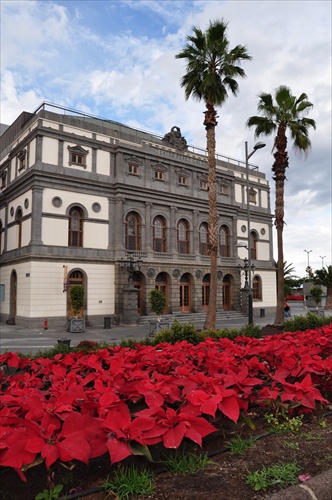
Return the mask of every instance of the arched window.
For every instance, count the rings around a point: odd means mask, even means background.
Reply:
[[[21,208],[18,208],[16,212],[16,220],[18,227],[18,248],[21,248],[22,244],[22,224],[23,214]]]
[[[228,227],[223,225],[220,229],[219,236],[219,252],[221,257],[229,257],[230,255],[230,236]]]
[[[126,218],[126,249],[129,250],[137,250],[135,251],[141,250],[141,221],[140,217],[137,213],[133,212],[129,212]]]
[[[189,229],[188,224],[186,220],[183,219],[178,222],[177,230],[178,246],[178,253],[181,254],[189,254]]]
[[[72,207],[69,212],[69,231],[68,246],[73,247],[83,247],[83,225],[84,217],[83,210],[79,207]]]
[[[154,218],[153,229],[153,248],[155,252],[166,252],[166,225],[165,220],[162,216],[158,216]]]
[[[209,254],[208,249],[208,226],[205,222],[200,225],[199,232],[199,250],[201,255],[207,255]]]
[[[255,232],[251,232],[250,237],[250,245],[251,255],[251,259],[256,260],[257,258],[257,235]]]
[[[253,299],[260,300],[262,300],[262,281],[260,277],[256,275],[256,277],[255,275],[252,282],[253,292]]]

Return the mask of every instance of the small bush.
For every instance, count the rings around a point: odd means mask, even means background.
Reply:
[[[261,332],[261,327],[257,325],[253,324],[247,324],[240,328],[240,335],[253,338],[260,338],[262,337]]]
[[[189,323],[182,324],[176,320],[172,324],[171,329],[165,329],[160,332],[156,334],[154,338],[155,344],[162,343],[166,342],[171,344],[175,344],[176,342],[180,342],[184,340],[192,344],[196,345],[204,340],[204,336],[201,331],[200,333],[193,324]]]
[[[35,354],[33,356],[34,359],[41,358],[53,358],[55,355],[60,354],[67,354],[71,352],[71,348],[66,345],[62,344],[58,344],[53,347],[49,349],[43,351],[39,351]]]
[[[76,347],[75,350],[80,350],[87,351],[94,350],[100,347],[100,345],[98,342],[89,340],[84,340],[80,342],[79,343]]]
[[[284,323],[284,331],[287,332],[304,331],[308,329],[314,329],[323,326],[332,322],[332,316],[327,317],[323,318],[315,314],[309,312],[304,316],[297,316],[290,320],[286,320]]]

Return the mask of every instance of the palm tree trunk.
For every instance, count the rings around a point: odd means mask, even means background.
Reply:
[[[217,270],[218,248],[218,231],[217,194],[216,171],[215,149],[216,151],[215,130],[215,126],[217,125],[216,114],[213,104],[206,104],[208,111],[205,112],[205,119],[204,124],[206,128],[207,147],[208,155],[208,180],[209,220],[209,240],[210,262],[210,292],[208,308],[204,325],[204,329],[215,329],[216,323],[217,295]]]
[[[331,310],[332,308],[332,287],[327,287],[327,291],[326,302],[325,309],[327,309]]]
[[[277,249],[278,253],[277,266],[278,275],[277,290],[277,299],[276,314],[274,324],[276,326],[283,326],[284,322],[284,267],[283,244],[284,211],[284,182],[286,178],[285,173],[286,169],[288,166],[288,155],[286,151],[287,144],[287,140],[285,132],[285,125],[279,124],[276,140],[276,146],[277,150],[274,155],[275,161],[272,169],[275,174],[273,178],[276,182],[275,205],[275,222],[277,233]]]

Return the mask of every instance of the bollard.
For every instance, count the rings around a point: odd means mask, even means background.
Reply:
[[[63,345],[69,347],[70,347],[70,345],[71,339],[65,338],[60,338],[62,339],[58,339],[57,341],[59,345]]]

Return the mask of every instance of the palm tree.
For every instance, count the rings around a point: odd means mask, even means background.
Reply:
[[[323,268],[315,271],[315,275],[313,280],[315,284],[325,286],[327,289],[327,293],[325,309],[332,309],[332,265],[330,265]]]
[[[217,113],[214,106],[222,106],[230,94],[236,95],[238,91],[237,77],[245,77],[246,75],[240,65],[243,60],[251,60],[246,47],[239,45],[230,50],[228,39],[226,35],[227,25],[223,20],[212,21],[204,34],[199,27],[193,27],[193,34],[187,37],[187,43],[184,49],[175,57],[185,59],[187,72],[181,79],[181,85],[185,90],[186,100],[191,96],[199,101],[204,100],[206,107],[204,123],[206,131],[208,159],[209,214],[209,249],[211,261],[210,266],[210,298],[204,328],[215,328],[217,300],[217,268],[218,246],[218,223],[217,202],[216,169],[215,150],[216,152],[215,129],[217,122]]]
[[[297,288],[302,283],[302,279],[295,275],[294,274],[295,269],[293,265],[293,263],[288,264],[285,260],[283,264],[284,286],[284,297],[285,297],[290,294],[292,288]],[[275,269],[276,267],[277,281],[277,285],[278,283],[278,263],[274,261]]]
[[[309,139],[309,127],[317,128],[314,120],[307,118],[303,115],[307,114],[314,105],[307,100],[307,96],[304,92],[299,97],[293,96],[290,89],[286,86],[280,86],[275,91],[274,102],[272,94],[260,93],[259,96],[258,111],[264,116],[253,116],[248,119],[247,124],[248,127],[255,127],[255,137],[262,135],[268,136],[276,132],[274,143],[274,147],[276,151],[274,154],[275,161],[272,167],[274,174],[273,178],[276,183],[275,216],[275,223],[277,231],[278,269],[277,304],[275,320],[274,324],[283,326],[284,321],[284,309],[283,304],[284,300],[283,245],[284,207],[284,182],[286,178],[285,172],[288,166],[287,139],[286,132],[289,131],[295,151],[299,153],[307,153],[311,147],[311,143]]]

